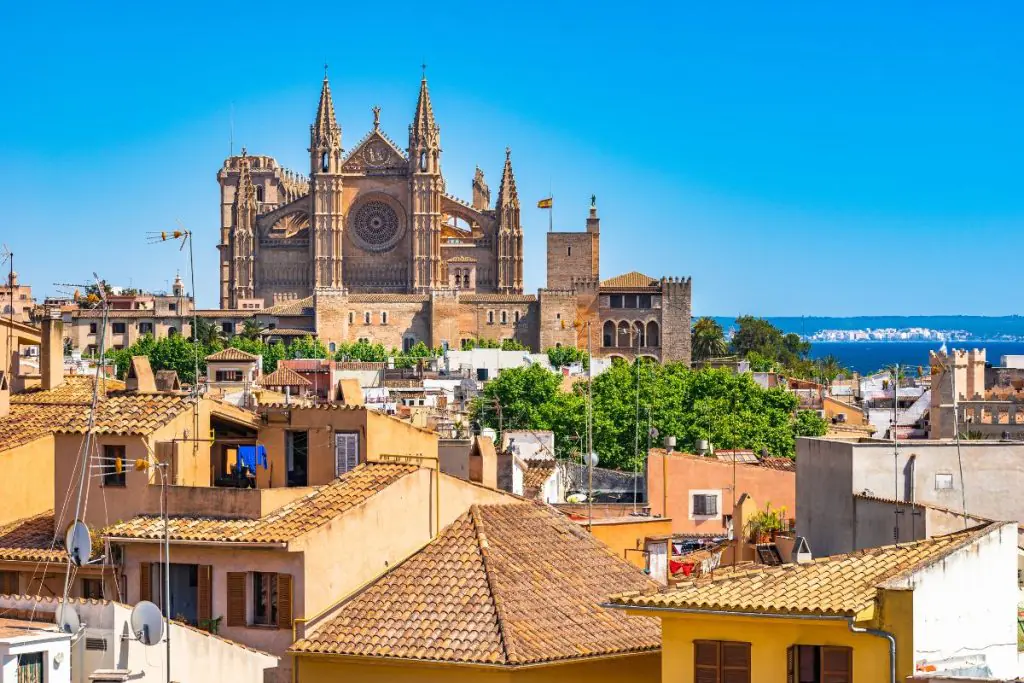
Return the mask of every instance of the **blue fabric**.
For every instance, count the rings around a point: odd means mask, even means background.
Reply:
[[[268,466],[266,448],[262,445],[256,446],[238,446],[238,461],[252,472],[259,466],[266,470]]]

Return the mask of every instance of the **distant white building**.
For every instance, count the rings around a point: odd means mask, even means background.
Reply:
[[[71,646],[72,634],[60,632],[55,624],[22,621],[17,619],[0,618],[0,683],[71,683]]]

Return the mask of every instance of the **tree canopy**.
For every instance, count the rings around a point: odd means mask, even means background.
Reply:
[[[694,371],[681,363],[658,364],[643,359],[632,364],[617,363],[593,380],[594,445],[603,466],[631,469],[641,461],[647,446],[649,426],[657,429],[660,436],[676,435],[680,450],[691,450],[698,439],[709,439],[715,448],[744,448],[760,452],[764,449],[773,456],[794,457],[796,435],[824,435],[827,424],[815,413],[797,413],[797,398],[782,388],[762,389],[748,373],[737,374],[725,369],[702,368]],[[497,405],[501,405],[501,426],[505,429],[550,429],[555,433],[556,445],[563,453],[582,449],[586,427],[586,380],[575,383],[572,393],[560,391],[561,377],[538,366],[505,370],[487,385],[471,407],[471,418],[482,426],[499,429]],[[639,421],[637,405],[639,384]]]

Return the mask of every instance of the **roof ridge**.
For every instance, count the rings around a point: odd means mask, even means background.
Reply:
[[[488,560],[489,543],[483,525],[483,521],[480,513],[478,504],[473,504],[470,508],[469,513],[473,526],[488,588],[495,611],[495,620],[505,664],[512,663],[513,649],[505,632],[505,610],[498,597],[496,583],[491,574],[490,564]]]

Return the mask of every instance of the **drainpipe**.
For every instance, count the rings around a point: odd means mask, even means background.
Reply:
[[[893,634],[883,630],[868,628],[856,627],[852,619],[848,620],[848,628],[853,633],[866,634],[882,638],[888,640],[889,650],[889,683],[896,683],[896,642]]]

